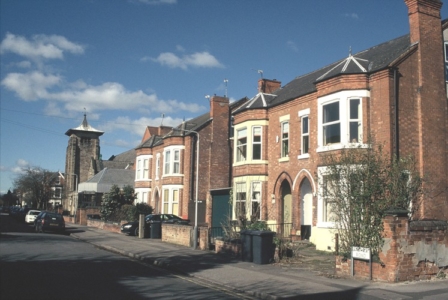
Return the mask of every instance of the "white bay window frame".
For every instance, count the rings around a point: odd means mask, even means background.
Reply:
[[[152,155],[139,155],[137,158],[136,177],[136,181],[147,181],[151,179],[150,174],[150,162],[152,158]]]
[[[182,175],[181,170],[181,150],[183,150],[186,148],[182,145],[176,145],[174,146],[170,146],[165,148],[164,150],[163,177],[168,176],[177,176]]]
[[[183,187],[182,185],[174,185],[170,186],[164,186],[162,189],[162,213],[180,215],[180,194]]]
[[[335,93],[318,98],[318,145],[317,152],[320,152],[341,149],[345,147],[367,147],[363,140],[363,118],[362,104],[365,99],[370,97],[370,91],[366,90],[349,90]]]

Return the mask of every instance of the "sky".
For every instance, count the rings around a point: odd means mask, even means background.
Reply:
[[[24,168],[40,167],[47,170],[65,172],[65,155],[68,139],[64,132],[80,125],[85,114],[90,125],[105,132],[100,138],[102,159],[106,159],[136,147],[140,142],[146,126],[173,126],[209,111],[209,95],[228,96],[231,101],[256,95],[258,78],[277,79],[285,85],[296,77],[310,72],[365,49],[409,33],[407,10],[404,0],[139,0],[0,0],[0,193],[5,193],[14,187],[13,182]],[[442,7],[442,19],[448,18],[448,3]]]

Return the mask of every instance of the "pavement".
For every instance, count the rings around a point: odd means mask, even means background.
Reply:
[[[325,272],[315,270],[311,268],[300,268],[292,264],[272,264],[260,265],[249,262],[244,262],[239,259],[223,254],[217,254],[213,251],[196,250],[191,248],[163,242],[159,239],[140,239],[136,237],[75,224],[66,224],[71,236],[100,248],[116,253],[187,276],[190,276],[208,283],[261,299],[409,299],[448,299],[448,280],[437,280],[391,284],[356,280],[352,278],[340,278],[329,276],[324,276]]]

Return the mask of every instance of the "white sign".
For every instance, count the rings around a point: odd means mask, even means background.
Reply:
[[[369,248],[356,247],[352,247],[352,258],[355,259],[369,260],[371,259],[370,250]]]

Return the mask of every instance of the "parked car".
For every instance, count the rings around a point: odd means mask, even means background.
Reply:
[[[29,224],[33,223],[34,225],[34,221],[41,211],[39,210],[29,210],[27,214],[25,216],[25,222]]]
[[[46,211],[39,213],[40,214],[36,217],[35,224],[35,228],[36,232],[55,231],[61,233],[65,232],[65,222],[63,217],[61,214]]]
[[[17,219],[18,214],[21,207],[17,206],[12,206],[10,209],[9,215],[14,218]]]
[[[19,209],[16,215],[16,219],[19,221],[23,222],[25,221],[25,217],[29,210],[30,211],[31,209],[27,207],[23,207]]]
[[[190,220],[181,218],[178,216],[171,214],[150,214],[145,217],[145,235],[149,236],[151,228],[151,224],[156,223],[161,223],[159,222],[166,223],[177,224],[188,225],[190,222]],[[133,222],[124,223],[121,227],[121,232],[129,235],[133,235],[138,236],[139,234],[139,224],[138,220]]]

